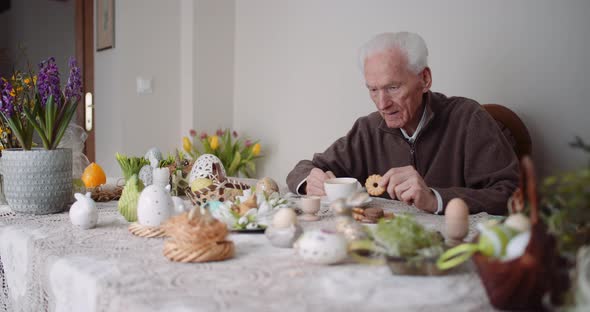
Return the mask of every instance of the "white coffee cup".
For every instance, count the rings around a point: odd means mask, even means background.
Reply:
[[[343,177],[341,178],[335,178],[329,179],[324,182],[324,189],[329,200],[332,201],[342,198],[346,198],[355,192],[358,188],[360,184],[358,183],[357,179],[348,177]]]

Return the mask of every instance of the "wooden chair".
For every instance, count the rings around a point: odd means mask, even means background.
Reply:
[[[530,155],[532,151],[532,142],[527,128],[521,119],[513,111],[506,107],[498,104],[483,104],[484,109],[495,119],[500,129],[513,147],[519,160],[525,155]]]

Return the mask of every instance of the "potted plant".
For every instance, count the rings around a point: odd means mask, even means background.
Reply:
[[[67,83],[63,91],[61,90],[59,72],[53,57],[39,63],[39,74],[17,72],[9,79],[2,78],[0,82],[0,114],[3,125],[8,126],[22,148],[11,148],[2,150],[0,161],[0,169],[4,178],[4,191],[6,199],[12,210],[23,213],[44,214],[61,212],[72,199],[72,153],[70,149],[57,148],[82,96],[82,85],[80,71],[74,58],[69,60],[70,71]],[[44,148],[34,147],[33,138],[34,131],[38,136]]]

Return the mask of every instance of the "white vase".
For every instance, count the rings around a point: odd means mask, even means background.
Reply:
[[[35,214],[46,214],[62,212],[66,209],[68,203],[72,202],[72,154],[71,149],[62,149],[48,150],[36,148],[28,151],[20,149],[11,149],[3,150],[0,160],[0,170],[4,179],[3,189],[7,202],[13,211],[22,213]]]

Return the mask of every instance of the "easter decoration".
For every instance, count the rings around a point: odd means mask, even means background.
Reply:
[[[153,183],[153,179],[154,169],[157,169],[159,167],[159,163],[163,160],[162,154],[158,148],[154,147],[149,149],[147,153],[145,154],[144,159],[148,160],[149,164],[144,165],[139,172],[139,178],[145,186],[149,186]]]
[[[143,184],[136,174],[133,174],[128,180],[122,192],[122,194],[118,203],[118,209],[120,214],[129,222],[137,222],[137,205],[141,192],[144,188]]]
[[[297,216],[295,212],[292,208],[279,208],[273,217],[272,223],[266,228],[265,233],[266,236],[273,246],[283,248],[291,248],[295,242],[303,232],[302,228],[297,222]]]
[[[324,229],[307,231],[296,241],[294,247],[298,255],[302,258],[304,262],[316,264],[336,264],[345,260],[348,256],[347,249],[348,245],[346,239],[342,234]]]
[[[72,224],[77,227],[83,230],[90,229],[96,227],[98,219],[98,213],[95,202],[92,200],[90,191],[85,194],[77,193],[74,195],[77,201],[72,205],[69,212],[69,216]]]
[[[358,240],[350,243],[349,250],[354,259],[362,263],[377,264],[386,262],[392,274],[405,275],[439,275],[444,273],[436,267],[436,260],[444,252],[444,239],[439,232],[428,230],[416,221],[412,215],[406,214],[400,214],[391,219],[382,218],[378,222],[372,238],[368,240]]]
[[[222,202],[235,200],[235,197],[242,194],[244,190],[249,189],[249,186],[238,181],[226,177],[225,170],[220,160],[215,156],[211,154],[204,154],[197,158],[193,166],[189,175],[189,187],[184,190],[194,205],[204,207],[207,202],[212,201],[217,201]]]
[[[233,242],[226,240],[228,232],[227,226],[220,221],[212,217],[208,211],[195,205],[191,210],[171,218],[162,226],[170,238],[164,244],[163,255],[171,261],[180,262],[199,262],[220,261],[234,257],[235,249]]]
[[[568,276],[559,269],[565,266],[564,259],[558,256],[555,238],[548,233],[547,228],[540,218],[537,197],[536,183],[532,160],[526,155],[521,161],[521,179],[520,186],[510,202],[509,211],[513,214],[503,223],[493,222],[477,225],[480,232],[474,243],[462,244],[447,251],[437,260],[437,266],[442,269],[448,269],[468,259],[472,256],[491,303],[495,308],[513,310],[543,310],[543,298],[546,294],[550,295],[552,301],[559,301],[561,292],[567,288]],[[529,219],[520,213],[525,205],[521,195],[526,191],[530,213]]]
[[[137,221],[129,225],[129,231],[134,235],[148,238],[157,237],[162,237],[166,235],[165,231],[160,225],[174,214],[175,210],[175,205],[169,193],[170,189],[169,185],[165,188],[155,183],[144,188],[139,197],[137,204]]]
[[[273,214],[280,208],[285,208],[289,206],[288,200],[282,198],[278,192],[274,192],[269,195],[262,190],[258,190],[254,193],[252,189],[243,190],[243,196],[235,196],[235,201],[209,201],[203,207],[209,210],[214,217],[226,223],[229,229],[233,231],[244,232],[257,232],[262,233],[271,223],[273,219]]]
[[[126,182],[134,175],[138,176],[141,169],[143,167],[146,165],[149,165],[149,161],[142,157],[129,157],[125,155],[119,154],[121,153],[116,153],[115,157],[120,167],[124,178]]]
[[[463,239],[467,236],[469,228],[469,209],[466,203],[461,198],[454,198],[450,200],[445,209],[445,228],[446,244],[450,246],[456,246],[463,242]]]

